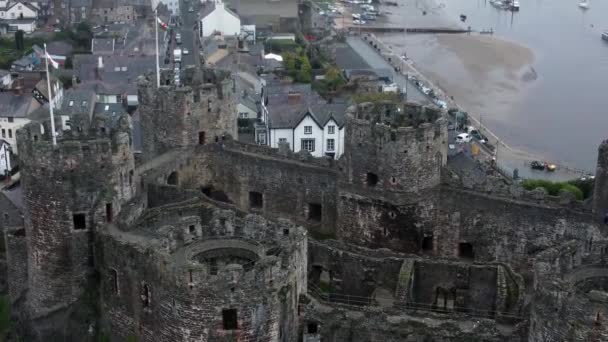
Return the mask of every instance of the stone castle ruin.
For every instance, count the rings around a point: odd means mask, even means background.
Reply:
[[[173,86],[171,73],[164,74],[158,90],[152,75],[139,78],[143,151],[135,161],[129,115],[76,116],[59,132],[57,147],[51,144],[49,123],[31,123],[18,133],[24,206],[6,204],[2,222],[5,245],[9,296],[17,333],[30,341],[85,341],[103,337],[113,341],[354,341],[607,341],[608,335],[608,246],[603,218],[608,208],[606,192],[608,142],[601,145],[594,200],[583,204],[565,196],[553,198],[540,191],[529,192],[505,179],[484,174],[484,183],[452,170],[447,157],[447,120],[444,112],[412,104],[394,103],[359,104],[350,108],[346,116],[345,154],[338,160],[237,142],[233,78],[229,73],[209,69],[194,71],[181,87]]]

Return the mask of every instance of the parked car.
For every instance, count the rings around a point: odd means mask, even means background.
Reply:
[[[487,137],[486,137],[483,135],[477,130],[471,130],[469,133],[473,138],[483,144],[485,144],[487,141]]]
[[[189,50],[187,49],[183,49],[183,55],[189,55]]]
[[[366,24],[366,21],[357,19],[354,19],[353,22],[354,25],[362,25]]]
[[[532,161],[531,164],[531,168],[535,170],[544,170],[545,168],[545,164],[538,161]]]
[[[462,133],[455,137],[456,144],[457,143],[467,143],[471,141],[471,136],[467,133]]]
[[[189,13],[193,13],[194,11],[193,7],[190,7],[188,10]]]

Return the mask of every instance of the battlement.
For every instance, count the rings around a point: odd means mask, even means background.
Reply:
[[[187,93],[199,89],[205,92],[214,93],[221,97],[231,92],[234,92],[235,82],[230,71],[226,70],[206,68],[197,68],[190,66],[179,72],[179,83],[176,83],[175,70],[161,70],[160,75],[160,83],[161,87],[158,90],[182,92]],[[141,89],[149,88],[156,89],[156,75],[152,73],[148,73],[139,77],[137,81],[138,87]]]
[[[306,259],[307,239],[305,230],[286,220],[271,221],[254,214],[248,214],[228,205],[219,206],[200,197],[143,210],[137,206],[130,208],[135,212],[121,217],[140,216],[127,230],[111,225],[103,234],[102,298],[107,310],[115,313],[109,323],[116,338],[121,339],[139,326],[147,334],[164,336],[164,340],[181,340],[184,334],[204,340],[211,340],[226,333],[222,326],[222,315],[226,323],[226,312],[231,311],[238,319],[239,336],[256,336],[257,341],[272,341],[280,325],[295,323],[278,321],[279,315],[288,315],[298,309],[283,298],[295,298],[306,291]],[[138,287],[142,293],[141,300],[131,306],[120,297]],[[284,334],[295,334],[296,329],[280,327]],[[258,320],[251,312],[267,315],[268,319]],[[155,319],[149,319],[145,312],[156,312]],[[179,309],[180,315],[175,315],[166,308]],[[121,228],[125,222],[116,222]]]
[[[363,185],[380,190],[416,192],[439,185],[441,169],[447,161],[447,120],[441,111],[418,105],[405,103],[383,102],[381,103],[364,103],[350,108],[346,118],[345,156],[347,168],[346,172],[349,182],[358,185]]]
[[[195,69],[189,68],[182,72],[185,78],[180,78],[180,85],[173,83],[173,71],[163,71],[161,78],[161,86],[156,88],[155,76],[150,74],[140,77],[138,81],[140,104],[139,108],[142,125],[142,160],[148,160],[169,150],[174,148],[201,145],[211,142],[222,136],[228,135],[236,137],[237,133],[237,115],[235,95],[235,81],[230,73],[226,71],[210,69]]]
[[[445,117],[444,112],[438,109],[433,108],[412,103],[397,103],[389,101],[373,103],[369,102],[350,107],[347,113],[351,115],[354,119],[367,121],[371,124],[380,124],[392,128],[397,128],[408,127],[417,128],[424,124],[435,124],[440,119]]]

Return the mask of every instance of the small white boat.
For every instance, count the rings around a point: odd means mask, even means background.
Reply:
[[[604,31],[606,32],[603,32],[601,37],[602,37],[603,40],[608,41],[608,31]]]
[[[515,2],[514,0],[511,6],[511,9],[514,11],[519,11],[520,7],[519,1],[515,0]]]
[[[579,3],[579,7],[582,9],[586,9],[585,10],[589,8],[589,2],[588,4],[587,0],[583,0]]]

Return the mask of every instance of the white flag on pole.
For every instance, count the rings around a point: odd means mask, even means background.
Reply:
[[[46,57],[49,63],[53,68],[58,69],[59,67],[59,63],[52,59],[48,52],[46,53]]]

